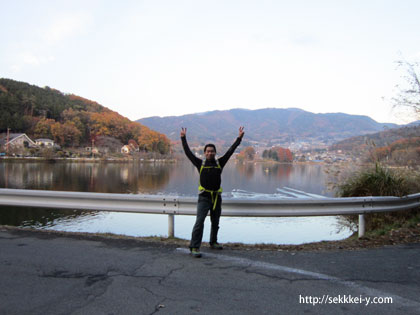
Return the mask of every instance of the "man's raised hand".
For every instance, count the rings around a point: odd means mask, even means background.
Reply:
[[[186,136],[187,128],[182,127],[181,130],[180,136],[183,137],[185,137]]]
[[[244,128],[242,125],[239,129],[239,138],[242,138],[244,135]]]

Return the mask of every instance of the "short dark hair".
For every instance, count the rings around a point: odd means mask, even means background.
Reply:
[[[207,147],[211,147],[215,149],[214,150],[216,153],[216,148],[214,144],[210,143],[208,145],[207,143],[204,147],[204,152],[205,152]]]

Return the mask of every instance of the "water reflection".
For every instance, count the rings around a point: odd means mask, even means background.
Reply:
[[[198,174],[197,169],[188,161],[171,164],[159,163],[85,163],[60,162],[52,163],[30,161],[11,162],[1,161],[0,166],[0,188],[9,188],[116,193],[151,194],[172,194],[186,196],[197,196]],[[167,235],[167,217],[163,215],[134,214],[30,208],[0,207],[0,224],[23,226],[70,231],[105,232],[137,236]],[[246,195],[252,198],[297,198],[303,191],[309,194],[331,196],[324,184],[326,178],[321,165],[264,164],[240,163],[233,160],[226,165],[222,177],[222,185],[226,196]],[[222,217],[220,234],[222,242],[231,242],[295,244],[319,240],[342,239],[353,233],[349,227],[342,228],[336,217],[302,218],[230,218]],[[176,236],[189,239],[194,216],[177,216],[175,230]]]
[[[291,175],[293,166],[291,165],[293,164],[272,164],[270,165],[262,164],[261,167],[263,171],[264,176],[276,178],[276,177],[279,179],[284,178],[286,179]]]
[[[42,162],[4,162],[0,164],[0,174],[4,174],[0,178],[0,187],[8,188],[31,189],[72,191],[106,192],[107,193],[153,193],[165,187],[170,178],[172,169],[163,164],[115,163],[80,163],[58,162],[54,163]]]
[[[183,162],[170,164],[160,163],[92,163],[58,162],[54,163],[38,162],[11,162],[1,161],[0,166],[0,188],[32,189],[118,193],[136,193],[148,194],[163,193],[193,196],[197,195],[198,181],[198,171],[191,163]],[[226,165],[222,177],[222,186],[224,191],[242,190],[261,193],[274,193],[280,188],[289,187],[310,193],[331,196],[331,192],[327,191],[324,183],[326,178],[321,165],[264,164],[240,163],[233,160]]]
[[[242,174],[245,178],[250,179],[254,176],[255,171],[255,167],[253,163],[241,163],[239,162],[234,165],[236,165],[236,169],[238,173]]]
[[[224,191],[241,190],[250,191],[258,193],[276,193],[277,189],[285,187],[289,187],[310,193],[327,196],[332,196],[332,192],[328,191],[324,184],[326,177],[322,169],[322,165],[310,165],[278,164],[242,163],[233,161],[232,165],[225,168],[222,179],[222,183]]]
[[[91,217],[97,215],[98,212],[88,211],[75,210],[63,209],[37,208],[33,208],[5,206],[0,206],[0,224],[5,225],[29,227],[43,227],[50,226],[58,219],[63,218],[70,219],[75,218],[81,216],[89,216]]]

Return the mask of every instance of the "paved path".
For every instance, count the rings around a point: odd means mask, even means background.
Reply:
[[[204,258],[194,259],[189,256],[186,249],[170,245],[133,240],[72,236],[63,236],[41,232],[0,230],[0,314],[303,314],[420,314],[420,244],[408,245],[366,250],[318,252],[244,251],[226,249],[217,252],[204,249]],[[373,304],[376,302],[385,302],[392,298],[392,303]],[[322,300],[323,304],[313,304]]]

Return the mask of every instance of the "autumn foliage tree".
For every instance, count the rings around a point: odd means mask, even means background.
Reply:
[[[268,159],[274,160],[280,162],[292,162],[293,160],[293,155],[291,151],[289,149],[280,147],[275,147],[268,150],[264,150],[263,153],[263,158]]]
[[[237,159],[241,160],[250,161],[254,160],[255,156],[255,150],[253,147],[249,146],[244,149],[237,155]]]
[[[35,127],[34,134],[36,138],[53,138],[51,128],[56,122],[54,119],[50,119],[43,117],[38,122]]]
[[[158,152],[162,154],[169,153],[170,149],[170,143],[169,139],[165,136],[149,129],[142,128],[141,133],[138,137],[138,144],[140,149],[147,152]]]
[[[129,147],[130,145],[131,150],[136,151],[140,150],[139,149],[139,146],[135,140],[134,139],[130,139],[128,142]]]
[[[132,122],[128,119],[119,115],[114,112],[110,111],[105,113],[91,113],[90,116],[92,132],[101,136],[111,136],[118,139],[124,143],[128,143],[129,139],[135,139],[140,150],[148,152],[158,152],[162,154],[166,154],[170,152],[170,140],[164,135],[150,129],[138,123]]]
[[[373,162],[379,161],[383,161],[388,162],[392,164],[403,165],[420,165],[420,137],[412,137],[410,138],[400,139],[391,143],[390,145],[377,148],[375,148],[374,153],[370,155]]]
[[[73,122],[67,121],[63,123],[58,122],[54,123],[51,127],[51,133],[55,142],[60,144],[66,147],[78,146],[80,144],[81,132],[77,128]]]
[[[278,156],[279,161],[284,162],[292,162],[293,160],[293,156],[290,150],[289,149],[281,148],[283,147],[279,147],[277,148]]]

